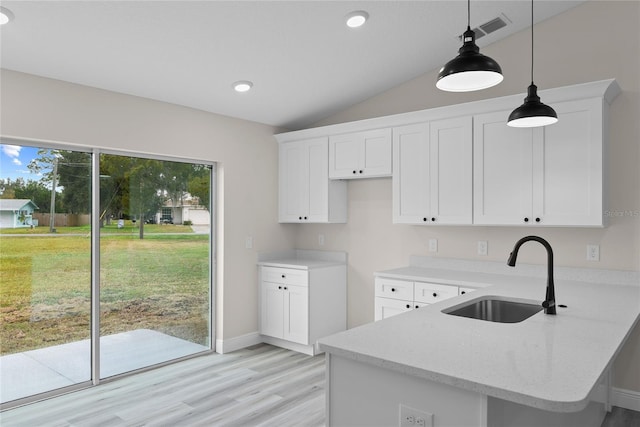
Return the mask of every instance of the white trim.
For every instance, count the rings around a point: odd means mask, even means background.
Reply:
[[[258,332],[253,332],[251,333],[227,339],[215,339],[215,351],[220,354],[228,353],[244,348],[254,345],[259,344],[263,342],[261,337]]]
[[[636,391],[612,387],[611,390],[611,401],[612,405],[622,408],[636,411],[640,411],[640,392]]]

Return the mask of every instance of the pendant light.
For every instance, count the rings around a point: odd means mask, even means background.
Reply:
[[[553,108],[541,102],[540,98],[537,94],[537,87],[533,81],[534,60],[533,11],[533,0],[531,0],[531,83],[527,91],[527,95],[522,105],[514,110],[509,116],[507,124],[512,127],[536,127],[549,125],[558,122],[557,115]]]
[[[444,65],[439,72],[436,87],[444,91],[457,92],[465,92],[479,90],[495,86],[503,80],[502,70],[498,63],[489,57],[479,53],[479,48],[475,43],[475,32],[470,29],[470,0],[468,0],[468,25],[466,30],[463,35],[463,45],[459,50],[459,55]]]

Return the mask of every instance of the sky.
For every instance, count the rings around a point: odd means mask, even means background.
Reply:
[[[40,174],[35,174],[30,172],[27,166],[31,160],[37,157],[38,147],[33,147],[16,145],[0,144],[0,178],[14,180],[21,177],[26,181],[31,179],[36,181],[40,179]]]

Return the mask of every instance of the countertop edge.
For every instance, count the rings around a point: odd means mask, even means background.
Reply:
[[[318,343],[319,349],[329,355],[333,355],[368,364],[403,374],[463,389],[468,391],[480,393],[496,398],[548,411],[565,413],[578,412],[586,408],[590,401],[590,397],[597,385],[596,384],[584,399],[568,402],[562,402],[552,401],[544,398],[531,396],[521,393],[490,386],[449,375],[413,367],[360,353],[356,353],[323,343],[320,339]]]

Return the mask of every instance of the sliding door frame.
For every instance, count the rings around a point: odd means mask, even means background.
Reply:
[[[215,352],[216,334],[215,312],[217,280],[217,239],[218,235],[217,212],[220,202],[217,195],[218,170],[217,162],[163,155],[159,155],[122,150],[115,150],[34,139],[0,136],[0,143],[29,146],[40,148],[85,152],[91,154],[91,241],[91,275],[90,288],[91,302],[90,325],[91,353],[90,358],[91,368],[91,376],[90,380],[0,404],[0,411],[13,408],[104,383],[203,355]],[[137,157],[147,159],[205,165],[210,171],[209,207],[210,225],[209,240],[209,348],[203,351],[102,379],[100,377],[100,158],[101,154]]]

